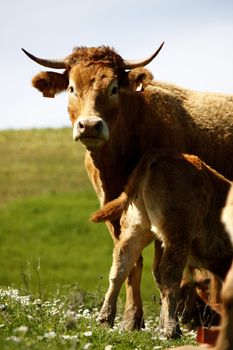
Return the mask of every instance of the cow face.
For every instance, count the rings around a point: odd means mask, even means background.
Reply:
[[[104,46],[96,48],[88,48],[82,47],[74,49],[73,53],[62,60],[49,60],[36,57],[24,50],[23,50],[31,59],[44,66],[59,69],[65,69],[64,73],[60,74],[53,72],[42,72],[35,76],[32,81],[34,87],[41,91],[45,97],[54,97],[56,93],[67,89],[69,97],[69,104],[68,109],[73,127],[73,136],[74,140],[80,140],[88,149],[92,150],[98,148],[108,141],[111,131],[119,114],[119,90],[141,91],[149,84],[152,79],[152,74],[143,67],[149,63],[157,56],[163,45],[163,42],[154,54],[143,60],[131,61],[122,59],[114,50]]]
[[[100,65],[92,65],[88,66],[82,65],[76,65],[71,68],[69,75],[69,83],[68,90],[69,102],[68,109],[73,127],[73,136],[74,140],[79,140],[85,145],[87,149],[94,149],[104,144],[109,138],[110,130],[115,121],[118,109],[118,99],[119,85],[117,76],[112,68]]]
[[[58,93],[67,89],[68,97],[68,110],[73,127],[73,139],[76,141],[80,140],[87,149],[92,150],[99,148],[108,141],[112,129],[116,123],[120,107],[120,95],[126,92],[141,93],[153,79],[152,75],[145,67],[135,68],[127,72],[123,70],[118,70],[103,64],[94,64],[88,65],[83,63],[79,63],[72,66],[62,74],[54,72],[42,72],[38,74],[31,80],[34,87],[41,91],[44,97],[53,97]]]

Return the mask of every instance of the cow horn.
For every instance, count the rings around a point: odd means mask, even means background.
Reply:
[[[131,69],[144,66],[150,63],[158,54],[162,48],[164,44],[164,41],[160,46],[156,51],[156,52],[152,54],[152,55],[145,59],[141,60],[124,60],[123,63],[122,68],[127,69]]]
[[[58,69],[65,69],[66,67],[66,63],[64,59],[58,60],[54,59],[54,60],[39,58],[31,54],[22,48],[22,51],[31,59],[41,65],[46,67]]]

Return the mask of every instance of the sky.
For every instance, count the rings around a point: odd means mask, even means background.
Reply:
[[[119,0],[19,0],[2,0],[0,11],[1,80],[0,89],[0,129],[14,129],[71,126],[67,110],[67,98],[66,93],[60,94],[53,99],[45,98],[36,90],[31,87],[31,78],[44,68],[27,58],[20,49],[23,48],[40,57],[53,58],[62,58],[68,55],[75,46],[91,46],[108,45],[115,48],[123,58],[132,59],[139,59],[148,56],[165,40],[165,45],[154,61],[147,66],[153,74],[155,79],[173,83],[194,90],[219,92],[232,94],[233,90],[233,0]]]

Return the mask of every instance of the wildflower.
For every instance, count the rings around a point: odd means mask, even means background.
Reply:
[[[62,335],[62,337],[61,335],[62,339],[67,340],[77,340],[78,339],[78,335]]]
[[[83,312],[83,316],[86,317],[90,316],[90,312],[89,309],[84,309]]]
[[[83,347],[84,350],[87,350],[91,348],[92,344],[90,343],[86,343]]]
[[[56,333],[53,331],[45,333],[44,334],[44,338],[52,338],[56,337]]]
[[[92,332],[91,331],[88,331],[83,333],[84,335],[84,336],[88,337],[92,336]]]
[[[14,332],[23,333],[24,334],[28,332],[28,327],[23,325],[19,327],[15,329],[14,328]]]
[[[29,296],[20,296],[18,299],[22,306],[23,305],[29,305],[31,301],[31,297]]]
[[[5,339],[11,341],[12,341],[16,343],[20,343],[21,342],[21,338],[16,336],[11,336]]]
[[[41,299],[35,299],[32,304],[32,305],[36,305],[41,306],[42,304],[42,303]]]
[[[105,348],[105,350],[112,350],[113,348],[113,346],[111,345],[106,345]]]

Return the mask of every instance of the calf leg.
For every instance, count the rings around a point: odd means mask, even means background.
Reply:
[[[163,256],[158,270],[154,273],[160,290],[162,302],[161,312],[160,317],[160,326],[163,330],[165,334],[168,338],[172,338],[179,337],[181,333],[179,326],[177,312],[180,294],[180,285],[182,278],[183,270],[185,266],[187,259],[188,255],[186,249],[182,247],[182,243],[176,242],[176,246],[165,246]]]
[[[142,256],[140,256],[138,260],[135,264],[125,282],[126,294],[126,299],[124,316],[123,323],[125,330],[138,330],[144,325],[143,316],[143,312],[141,296],[140,288],[142,269]],[[118,232],[119,228],[118,226],[113,226],[108,222],[107,224],[115,246],[119,241],[120,232]]]
[[[134,267],[137,262],[144,247],[150,243],[153,239],[153,234],[149,231],[143,231],[138,228],[136,233],[135,231],[133,236],[126,233],[122,234],[123,239],[120,239],[118,243],[115,245],[113,255],[113,261],[109,277],[109,287],[107,293],[106,293],[104,302],[100,312],[99,318],[101,323],[106,323],[113,327],[116,310],[116,306],[117,298],[123,283],[129,275],[127,283],[129,288],[127,292],[129,298],[129,293],[134,291],[134,285],[130,279],[130,272],[133,271],[133,273],[134,281],[137,280],[137,293],[140,282],[140,278],[141,272],[136,277]],[[126,306],[127,313],[126,311],[127,320],[126,325],[128,324],[130,328],[134,325],[136,313],[137,315],[138,300],[141,302],[140,294],[136,293],[133,297],[128,299]],[[128,304],[129,300],[137,301],[132,305]],[[139,308],[139,314],[142,314],[142,309]],[[130,321],[130,312],[132,318]]]
[[[125,282],[126,286],[126,301],[123,322],[123,326],[125,330],[137,330],[141,329],[144,325],[143,314],[143,310],[140,290],[142,270],[143,266],[143,260],[142,256],[140,256],[130,273]]]

